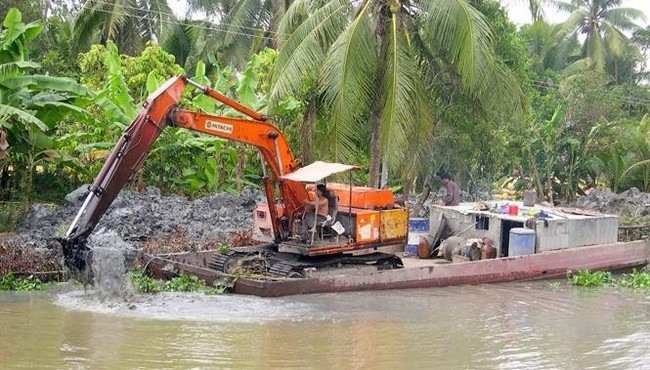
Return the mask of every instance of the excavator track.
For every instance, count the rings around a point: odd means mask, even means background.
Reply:
[[[316,257],[301,257],[297,255],[276,252],[272,243],[267,245],[232,249],[224,254],[218,253],[214,254],[212,260],[208,265],[212,269],[225,273],[231,273],[237,269],[241,268],[253,273],[265,274],[274,277],[299,278],[305,277],[305,270],[311,268],[317,269],[332,268],[348,265],[374,265],[379,270],[393,269],[404,267],[401,259],[395,255],[377,252],[365,255],[355,256],[344,254]]]
[[[273,264],[269,272],[272,276],[279,277],[287,277],[294,278],[305,277],[305,269],[311,268],[320,269],[348,265],[374,265],[380,270],[394,269],[403,267],[403,263],[400,258],[392,254],[380,253],[374,253],[360,256],[342,255],[325,256],[317,258],[305,258],[298,260],[284,260],[280,259]],[[286,255],[278,254],[276,258]]]
[[[271,276],[276,277],[299,278],[305,277],[304,269],[309,266],[303,264],[285,261],[280,261],[273,264],[269,272]]]
[[[217,271],[225,273],[230,273],[234,269],[242,265],[243,260],[249,265],[255,263],[259,270],[259,265],[263,263],[262,260],[266,260],[269,254],[273,252],[274,244],[265,244],[258,246],[241,247],[228,250],[225,254],[219,253],[214,254],[211,261],[208,263],[208,267]]]
[[[217,271],[221,272],[225,272],[224,267],[226,266],[226,262],[238,253],[232,250],[228,250],[225,254],[221,253],[216,253],[213,255],[212,260],[208,263],[208,267]]]

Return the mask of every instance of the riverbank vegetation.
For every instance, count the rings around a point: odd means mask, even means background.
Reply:
[[[182,274],[167,281],[152,278],[139,271],[133,271],[128,274],[129,283],[133,290],[137,293],[151,294],[163,292],[199,292],[208,295],[223,294],[228,291],[227,287],[219,285],[215,287],[210,287],[203,281],[194,276],[190,276]],[[12,273],[8,273],[0,278],[0,291],[37,291],[47,289],[48,284],[43,282],[38,278],[32,275],[19,277]]]
[[[201,292],[207,295],[222,294],[227,292],[227,287],[220,285],[213,287],[208,286],[204,281],[195,276],[191,276],[183,274],[166,281],[152,278],[137,269],[128,273],[129,282],[131,286],[136,293],[144,293],[151,294],[163,292]]]
[[[23,203],[17,202],[0,202],[0,233],[8,232],[12,231],[25,214],[25,208]]]
[[[574,273],[570,271],[567,273],[567,277],[572,285],[586,287],[595,287],[608,285],[641,290],[646,290],[650,289],[650,271],[646,268],[642,270],[633,269],[630,273],[625,273],[617,276],[608,271],[598,271],[580,270]]]
[[[17,241],[5,240],[0,239],[0,290],[13,290],[20,291],[41,290],[45,288],[47,282],[60,280],[64,276],[59,263],[61,259],[60,252],[56,250],[50,250],[38,251]]]
[[[93,180],[105,157],[147,96],[171,75],[184,74],[270,116],[286,136],[299,162],[306,164],[318,159],[349,162],[364,167],[354,175],[356,183],[397,188],[407,196],[433,183],[432,174],[441,167],[453,174],[465,191],[476,192],[509,182],[516,189],[536,189],[539,200],[570,201],[591,187],[609,187],[618,192],[631,187],[650,192],[650,102],[648,58],[650,51],[650,27],[642,28],[643,13],[611,1],[561,1],[567,21],[555,24],[545,21],[533,7],[534,22],[518,28],[510,22],[501,3],[494,0],[472,0],[391,2],[375,0],[365,2],[304,0],[226,3],[188,0],[188,14],[175,14],[165,0],[147,8],[136,2],[107,0],[35,1],[8,0],[0,8],[3,21],[0,37],[0,201],[28,206],[31,201],[61,202],[68,191]],[[152,185],[164,192],[195,196],[217,191],[236,192],[247,186],[258,186],[262,171],[255,148],[171,128],[165,130],[129,186],[136,190]],[[190,108],[228,116],[233,112],[197,94],[187,94],[182,103]],[[202,13],[217,22],[196,19]]]
[[[0,278],[0,291],[32,291],[41,290],[45,289],[46,285],[42,283],[39,279],[31,275],[23,278],[16,277],[13,273],[9,273]]]

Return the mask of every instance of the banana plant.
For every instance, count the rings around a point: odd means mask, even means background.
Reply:
[[[37,163],[49,163],[65,157],[66,161],[71,159],[56,150],[57,144],[48,136],[64,118],[85,116],[86,112],[82,107],[88,99],[90,92],[72,79],[35,74],[41,65],[28,60],[28,48],[30,43],[40,33],[42,26],[39,22],[23,23],[20,11],[12,7],[5,17],[0,34],[0,171],[7,171],[11,165],[13,170],[23,176],[22,188],[25,202],[29,204],[32,185],[33,172]]]
[[[251,166],[250,163],[257,160],[257,151],[253,148],[214,137],[209,137],[184,131],[177,131],[177,138],[183,138],[182,146],[186,148],[193,147],[197,149],[198,153],[191,168],[184,169],[179,183],[191,193],[220,191],[234,192],[240,190],[242,185],[257,186],[252,180],[257,176],[257,166]],[[254,73],[255,63],[255,57],[238,79],[229,68],[221,69],[215,64],[210,66],[214,74],[214,83],[206,75],[206,65],[202,62],[197,63],[193,80],[211,87],[256,110],[262,110],[265,106],[265,101],[256,94],[257,80]],[[201,93],[190,100],[189,106],[193,108],[223,116],[242,116],[232,108],[217,103]]]
[[[553,186],[556,167],[560,157],[559,148],[561,139],[565,130],[565,118],[566,106],[560,104],[555,110],[551,119],[543,121],[533,127],[528,145],[529,154],[528,158],[535,178],[538,194],[543,194],[549,202],[553,202]],[[544,169],[543,180],[537,169]]]

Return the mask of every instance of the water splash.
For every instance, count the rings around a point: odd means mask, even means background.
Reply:
[[[126,281],[126,271],[124,253],[122,250],[115,248],[99,247],[93,249],[93,262],[92,266],[94,275],[94,281],[95,291],[99,299],[103,302],[111,300],[119,300],[127,298]]]
[[[127,281],[126,272],[127,274],[125,255],[131,248],[115,231],[101,229],[92,234],[88,241],[88,245],[92,250],[92,259],[93,281],[97,298],[102,302],[112,301],[111,302],[128,300]]]

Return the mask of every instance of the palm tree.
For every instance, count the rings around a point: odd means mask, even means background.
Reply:
[[[75,37],[73,41],[79,51],[86,51],[92,43],[106,44],[109,40],[115,42],[121,53],[134,55],[141,51],[148,40],[163,40],[171,26],[176,23],[174,15],[168,4],[167,0],[86,0],[75,21],[74,30]]]
[[[544,21],[545,16],[542,4],[548,1],[546,0],[501,0],[501,3],[511,4],[512,3],[523,3],[527,6],[531,16],[533,22]]]
[[[560,72],[577,60],[582,59],[580,45],[577,35],[567,38],[562,33],[562,24],[549,24],[542,21],[537,21],[533,23],[525,25],[520,29],[520,34],[527,44],[530,57],[531,57],[531,67],[540,77],[548,69]]]
[[[544,19],[544,12],[542,6],[542,1],[544,0],[528,0],[528,5],[531,16],[533,20],[533,22],[538,21],[543,21]]]
[[[164,50],[175,56],[176,63],[183,67],[187,73],[191,73],[199,58],[202,51],[199,46],[205,34],[202,21],[195,21],[186,19],[175,24],[161,44]]]
[[[201,56],[205,57],[210,52],[216,52],[224,64],[232,64],[240,66],[244,66],[249,57],[267,47],[276,48],[279,41],[286,37],[277,32],[279,22],[294,0],[188,0],[188,12],[198,11],[203,12],[210,18],[218,20],[217,24],[205,23],[198,38],[205,41],[197,44],[202,49]]]
[[[326,1],[296,0],[287,11],[278,29],[278,33],[292,35],[282,43],[274,75],[271,101],[278,101],[290,94],[299,95],[311,79],[316,81],[322,112],[328,115],[327,150],[332,160],[354,161],[360,147],[370,140],[370,184],[377,185],[380,166],[382,162],[391,169],[409,167],[415,162],[411,156],[421,152],[422,148],[432,144],[432,137],[439,97],[449,81],[487,109],[505,107],[521,111],[523,107],[522,93],[510,71],[496,58],[492,45],[492,33],[484,16],[467,0],[368,0],[362,1],[332,0]]]
[[[563,35],[567,38],[574,38],[584,34],[584,42],[582,46],[582,56],[586,64],[597,69],[604,70],[609,62],[613,62],[613,75],[616,75],[616,61],[621,59],[631,44],[629,39],[624,32],[632,32],[640,28],[634,21],[645,20],[645,15],[642,11],[632,8],[620,7],[622,0],[555,0],[551,2],[559,9],[570,13],[569,17],[563,24]]]

